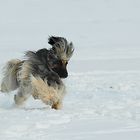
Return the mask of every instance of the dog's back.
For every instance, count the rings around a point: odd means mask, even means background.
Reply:
[[[4,68],[3,78],[1,84],[1,92],[9,92],[14,90],[18,88],[19,86],[17,79],[17,73],[20,68],[20,67],[23,62],[21,60],[17,59],[12,59],[14,60],[10,60],[9,63],[8,61],[5,67]]]

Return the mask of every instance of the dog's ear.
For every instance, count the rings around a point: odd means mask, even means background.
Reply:
[[[52,49],[50,50],[53,50],[56,55],[57,55],[59,59],[68,61],[71,57],[74,51],[73,43],[72,42],[68,43],[68,42],[65,38],[61,37],[59,37],[51,36],[50,38],[49,36],[48,42],[51,46],[52,44]]]
[[[48,40],[48,43],[53,46],[55,44],[63,40],[66,42],[67,42],[65,38],[61,37],[50,36]]]
[[[48,53],[48,50],[44,48],[45,49],[41,49],[36,52],[36,55],[41,58],[42,57],[47,57]]]

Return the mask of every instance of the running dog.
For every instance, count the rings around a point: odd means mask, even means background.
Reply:
[[[20,105],[24,103],[31,95],[36,99],[40,99],[41,100],[46,104],[51,106],[51,108],[56,109],[61,109],[62,105],[62,101],[65,94],[65,86],[62,80],[63,78],[67,78],[68,74],[67,69],[67,65],[74,51],[73,43],[71,42],[69,43],[65,38],[61,37],[58,37],[53,36],[49,37],[48,42],[52,47],[49,49],[44,48],[37,51],[30,51],[26,52],[24,60],[15,59],[8,62],[7,63],[5,67],[4,75],[1,84],[1,92],[10,92],[14,90],[18,89],[17,93],[14,97],[15,104]]]

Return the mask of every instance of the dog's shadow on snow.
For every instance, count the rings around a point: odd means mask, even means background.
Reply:
[[[48,105],[44,106],[40,101],[32,101],[31,102],[32,98],[28,99],[30,100],[28,101],[24,104],[20,106],[15,104],[13,100],[13,96],[15,95],[12,95],[6,96],[3,94],[1,94],[0,106],[0,110],[18,110],[16,109],[21,110],[29,111],[40,110],[50,110],[50,106],[46,106]],[[10,98],[8,97],[10,96]]]
[[[28,111],[41,110],[49,110],[51,108],[47,107],[35,107],[37,108],[33,107],[21,107],[23,108],[19,108],[26,111]]]
[[[21,110],[29,111],[42,110],[50,110],[50,107],[49,106],[41,107],[34,107],[30,106],[32,107],[26,106],[28,107],[24,106],[19,106],[13,103],[11,104],[7,104],[9,105],[2,104],[0,105],[0,109],[5,110],[18,110],[16,109]]]

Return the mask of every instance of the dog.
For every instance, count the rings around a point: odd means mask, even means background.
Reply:
[[[27,51],[25,54],[25,59],[23,60],[15,59],[11,60],[7,63],[5,67],[4,74],[1,84],[1,92],[7,92],[7,93],[12,91],[18,89],[17,93],[14,97],[15,104],[20,105],[22,105],[31,95],[35,98],[33,99],[38,99],[42,100],[45,104],[49,105],[54,109],[61,109],[62,105],[62,101],[65,94],[65,86],[62,80],[63,78],[67,78],[68,77],[67,66],[68,62],[72,56],[74,51],[73,43],[71,42],[69,43],[65,38],[53,36],[49,37],[48,42],[52,47],[48,49],[44,48],[37,51]]]

